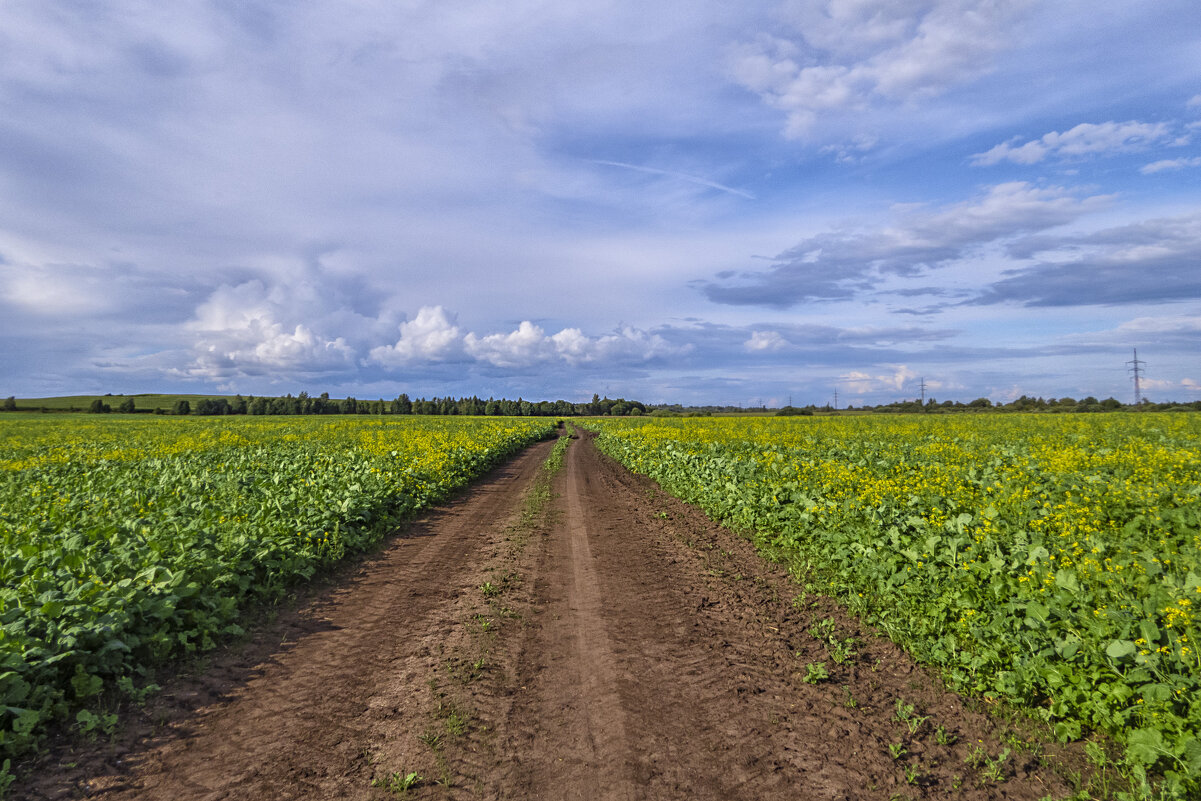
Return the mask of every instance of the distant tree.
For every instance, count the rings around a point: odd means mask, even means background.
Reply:
[[[117,408],[117,412],[131,414],[136,412],[136,405],[134,399],[131,397],[126,397]]]
[[[108,413],[111,411],[111,407],[104,403],[101,398],[96,398],[91,403],[87,411],[90,413]]]
[[[980,397],[968,403],[967,405],[972,408],[989,408],[992,406],[992,402],[986,397]]]
[[[191,413],[191,404],[185,399],[179,399],[174,405],[172,413],[176,415],[185,416]]]
[[[209,399],[211,398],[205,398],[198,401],[193,413],[197,415],[225,415],[233,413],[227,399],[223,398]]]
[[[17,411],[17,405],[14,396],[8,396],[0,406],[0,411]]]
[[[393,400],[391,404],[391,413],[407,415],[413,413],[412,403],[407,394],[402,393]]]

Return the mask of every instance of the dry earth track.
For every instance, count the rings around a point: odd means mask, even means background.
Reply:
[[[179,799],[415,798],[558,799],[1032,799],[1067,796],[1072,788],[1028,751],[1003,744],[1004,726],[944,689],[895,646],[862,627],[827,599],[804,598],[784,570],[763,560],[749,544],[601,454],[586,435],[570,446],[548,503],[528,502],[550,442],[533,447],[446,506],[413,522],[349,579],[259,630],[252,642],[216,655],[202,674],[178,678],[114,743],[56,749],[22,791],[27,798]],[[402,794],[388,789],[388,777],[414,772],[423,778]],[[855,652],[845,663],[835,661],[831,636]],[[821,662],[830,677],[810,684],[810,666]],[[898,718],[897,699],[914,706],[909,722]]]

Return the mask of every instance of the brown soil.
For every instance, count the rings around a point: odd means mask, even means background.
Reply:
[[[532,486],[551,443],[533,447],[449,505],[412,523],[354,575],[259,628],[251,641],[209,657],[207,669],[176,679],[110,743],[59,745],[19,790],[18,797],[132,799],[466,798],[639,799],[834,799],[905,798],[1026,799],[1067,796],[1072,791],[1008,725],[944,689],[939,681],[827,599],[804,598],[783,569],[764,561],[747,542],[597,452],[588,435],[573,442],[548,502],[539,505]],[[412,788],[401,790],[401,779],[415,772]],[[836,643],[850,646],[840,663]],[[828,678],[811,674],[820,662]]]

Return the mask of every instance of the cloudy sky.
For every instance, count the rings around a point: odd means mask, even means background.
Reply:
[[[4,0],[0,23],[0,396],[154,391],[513,396],[585,400],[594,392],[660,402],[740,404],[884,402],[917,395],[921,379],[937,399],[1134,395],[1125,364],[1137,346],[1151,399],[1201,400],[1201,9],[1194,0],[858,0],[684,1],[183,0],[179,2]]]

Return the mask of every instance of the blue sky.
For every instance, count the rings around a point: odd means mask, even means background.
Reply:
[[[1125,364],[1135,346],[1147,364],[1146,394],[1153,399],[1201,400],[1201,9],[1194,1],[790,0],[783,2],[339,2],[70,2],[9,0],[0,10],[0,396],[152,391],[519,396],[584,400],[594,392],[660,402],[737,404],[876,403],[917,396],[922,378],[936,399],[1133,396]]]

